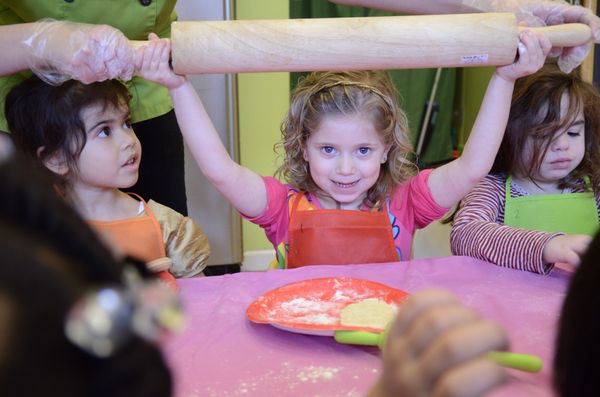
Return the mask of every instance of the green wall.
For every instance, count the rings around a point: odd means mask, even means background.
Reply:
[[[478,112],[489,81],[496,67],[486,67],[484,68],[466,68],[462,69],[462,74],[460,86],[461,105],[463,112],[463,120],[459,134],[459,142],[464,145],[476,118]]]
[[[280,140],[280,125],[287,111],[289,104],[289,73],[238,73],[239,127],[240,160],[241,164],[262,175],[273,175],[277,167],[277,160],[273,150],[273,145]],[[289,1],[273,0],[243,0],[236,2],[236,19],[285,19],[289,17]],[[247,221],[243,221],[243,251],[269,249],[273,247],[266,238],[262,229]]]

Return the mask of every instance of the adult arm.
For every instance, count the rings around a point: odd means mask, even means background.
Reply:
[[[600,19],[588,8],[573,5],[561,0],[423,0],[419,1],[407,0],[329,0],[332,2],[352,6],[362,6],[394,12],[410,14],[436,14],[459,13],[492,12],[509,12],[515,14],[519,22],[525,22],[530,26],[542,26],[576,22],[587,24],[592,30],[595,37],[600,38],[597,33],[600,29]]]
[[[459,13],[465,13],[480,12],[480,10],[474,7],[464,5],[462,0],[422,0],[418,1],[410,0],[329,0],[332,2],[352,6],[361,6],[384,10],[394,12],[410,14],[436,14]]]
[[[23,42],[33,31],[33,23],[28,24],[10,25],[0,26],[0,53],[11,56],[2,56],[0,63],[0,75],[8,75],[20,71],[28,69],[30,62],[30,56]]]
[[[422,0],[418,1],[406,0],[329,0],[333,2],[348,5],[358,5],[395,12],[413,14],[435,14],[458,13],[487,12],[505,12],[514,13],[518,21],[531,26],[542,26],[569,23],[583,23],[589,25],[596,42],[600,42],[600,19],[588,8],[573,5],[561,0]],[[567,48],[553,48],[551,56],[559,56],[558,64],[564,72],[569,73],[585,59],[591,48],[592,42],[580,46]]]

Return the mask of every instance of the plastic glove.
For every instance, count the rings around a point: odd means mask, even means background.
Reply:
[[[124,80],[130,80],[133,74],[135,52],[128,40],[119,30],[107,25],[94,25],[52,20],[42,20],[35,23],[34,33],[23,42],[30,55],[29,67],[36,74],[45,81],[51,84],[59,84],[69,79],[77,79],[87,84],[96,81],[118,78]]]
[[[575,6],[561,0],[463,0],[464,5],[483,12],[510,12],[515,14],[519,22],[523,22],[529,26],[543,26],[570,23],[583,23],[590,26],[595,41],[600,43],[600,19],[590,9],[579,6]],[[591,49],[592,42],[581,46],[569,48],[553,48],[550,56],[559,57],[558,64],[562,71],[568,73],[581,64]]]

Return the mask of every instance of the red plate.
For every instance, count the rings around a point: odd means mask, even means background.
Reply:
[[[265,323],[294,332],[325,335],[330,335],[336,330],[360,330],[378,332],[382,329],[351,326],[344,326],[340,324],[340,312],[347,305],[361,301],[377,299],[396,306],[407,297],[408,293],[383,284],[367,280],[341,277],[309,279],[285,285],[265,293],[248,306],[246,313],[251,321],[258,323]]]

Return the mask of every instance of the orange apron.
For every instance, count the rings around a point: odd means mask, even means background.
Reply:
[[[307,265],[377,263],[398,261],[398,255],[394,242],[390,220],[387,210],[370,212],[350,210],[336,210],[326,209],[298,210],[301,199],[307,200],[303,194],[295,194],[292,203],[288,233],[289,250],[287,254],[287,268],[295,268]]]
[[[157,259],[166,257],[165,245],[163,238],[162,231],[158,222],[151,209],[141,197],[130,193],[143,202],[146,216],[114,221],[89,221],[88,223],[101,232],[108,234],[124,253],[147,263]],[[157,274],[163,281],[176,290],[178,289],[178,284],[174,276],[167,271],[162,271]]]

